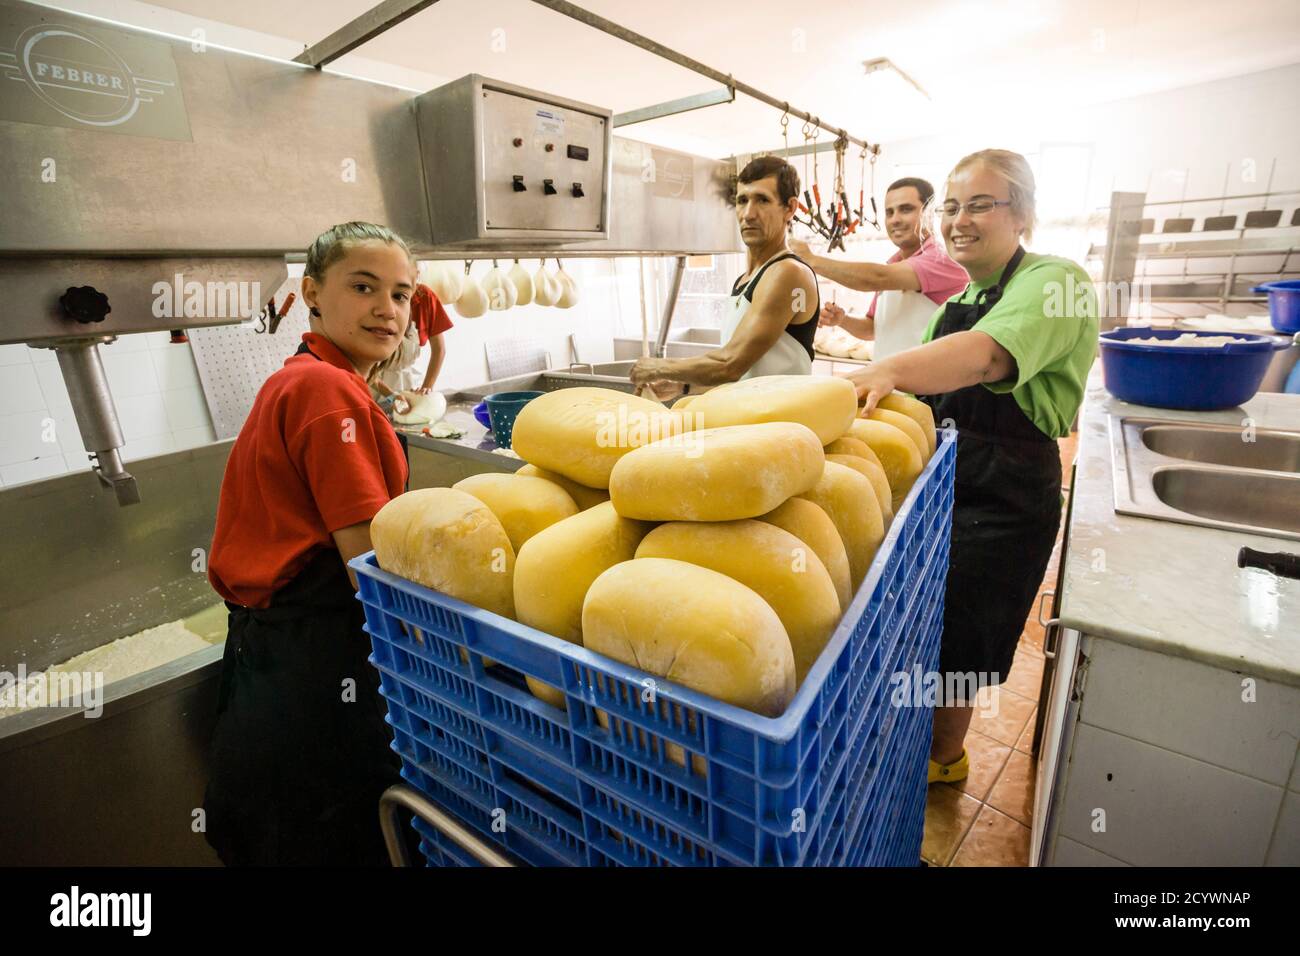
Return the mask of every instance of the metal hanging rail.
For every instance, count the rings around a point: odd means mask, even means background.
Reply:
[[[828,132],[873,154],[879,155],[880,146],[858,138],[810,113],[794,108],[790,104],[646,37],[565,0],[532,0],[538,4],[722,84],[731,93],[739,92]],[[431,5],[438,0],[385,0],[295,57],[294,61],[312,66],[318,69],[351,51]],[[636,117],[636,113],[621,114],[629,123],[713,104],[705,101],[727,102],[731,99],[712,92],[700,96],[647,108],[645,117]]]
[[[318,69],[341,57],[417,13],[437,2],[437,0],[384,0],[294,58],[294,62],[302,63]]]
[[[814,115],[791,107],[789,103],[778,99],[734,78],[626,28],[564,0],[532,0],[534,2],[670,61],[789,114],[798,117],[815,126],[832,133],[874,154],[879,154],[880,146],[849,135],[844,129],[830,125]]]

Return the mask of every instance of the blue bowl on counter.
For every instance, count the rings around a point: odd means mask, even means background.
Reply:
[[[1280,332],[1291,333],[1300,332],[1300,280],[1283,280],[1259,285],[1252,288],[1251,292],[1268,294],[1271,325]]]
[[[491,422],[487,407],[486,401],[481,401],[473,408],[472,413],[475,419],[486,429],[491,430]]]
[[[495,442],[498,447],[510,448],[514,422],[519,412],[526,404],[545,393],[538,391],[512,391],[499,393],[487,396],[485,401]]]
[[[1189,410],[1216,410],[1234,407],[1248,401],[1258,390],[1275,351],[1289,346],[1266,335],[1213,332],[1194,332],[1126,326],[1100,335],[1100,351],[1106,388],[1116,397],[1127,402],[1155,407]],[[1204,337],[1219,337],[1228,335],[1240,341],[1217,347],[1171,346],[1133,343],[1127,340],[1138,338],[1175,339],[1188,334]]]

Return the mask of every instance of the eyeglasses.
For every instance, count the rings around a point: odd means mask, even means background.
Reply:
[[[998,200],[990,198],[978,197],[963,204],[955,200],[948,200],[939,207],[944,217],[955,218],[963,208],[973,216],[988,214],[997,206],[1011,206],[1011,200]]]

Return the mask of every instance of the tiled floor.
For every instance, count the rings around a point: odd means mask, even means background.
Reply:
[[[971,767],[969,778],[957,784],[934,784],[929,787],[922,858],[932,866],[1028,866],[1036,765],[1030,751],[1044,661],[1043,650],[1044,629],[1037,622],[1037,603],[1026,623],[1009,677],[1000,687],[983,690],[966,741]],[[1063,476],[1067,486],[1077,446],[1077,434],[1060,441]],[[1060,556],[1060,537],[1039,591],[1053,589]]]

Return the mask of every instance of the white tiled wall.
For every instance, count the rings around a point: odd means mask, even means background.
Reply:
[[[189,344],[172,345],[166,331],[121,336],[115,343],[99,347],[125,441],[122,452],[126,462],[210,443],[215,437]],[[18,345],[0,345],[0,482],[4,487],[90,468],[55,352]]]

